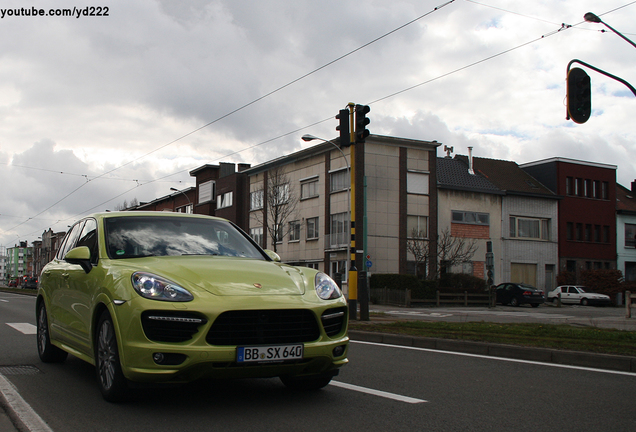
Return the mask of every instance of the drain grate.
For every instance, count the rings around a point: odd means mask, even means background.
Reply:
[[[4,366],[0,365],[0,374],[7,376],[12,375],[34,375],[42,372],[36,367],[32,365],[20,365]]]

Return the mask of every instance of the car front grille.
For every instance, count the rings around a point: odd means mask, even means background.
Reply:
[[[207,323],[207,319],[201,315],[187,312],[171,311],[146,311],[142,313],[142,324],[145,335],[150,340],[160,342],[182,342],[190,340],[198,331],[201,326]]]
[[[310,310],[250,310],[228,311],[221,314],[213,323],[207,335],[206,340],[210,345],[241,345],[264,344],[278,344],[307,342],[317,340],[320,336],[320,331],[318,323],[314,315]]]
[[[341,308],[337,308],[329,309],[324,312],[321,317],[321,321],[327,335],[332,337],[338,334],[342,331],[346,316],[347,308],[342,306]]]

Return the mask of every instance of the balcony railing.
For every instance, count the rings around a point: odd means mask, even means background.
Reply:
[[[348,233],[340,232],[342,233],[337,233],[329,234],[325,236],[325,247],[332,249],[337,248],[348,247],[350,243],[350,237]]]

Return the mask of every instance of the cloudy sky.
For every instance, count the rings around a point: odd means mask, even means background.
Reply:
[[[82,3],[63,0],[2,1],[0,7],[0,246],[12,246],[20,240],[35,241],[45,230],[64,231],[74,220],[91,212],[112,209],[126,201],[148,201],[169,194],[171,187],[184,188],[195,185],[188,171],[206,163],[239,162],[255,164],[301,149],[304,144],[299,138],[307,132],[328,139],[337,137],[335,114],[349,102],[370,105],[370,133],[441,142],[463,155],[471,145],[476,156],[527,162],[556,156],[617,165],[617,181],[627,187],[636,177],[636,98],[625,86],[591,70],[593,117],[581,126],[565,119],[565,76],[568,62],[576,58],[636,84],[636,49],[600,24],[585,23],[582,16],[591,11],[632,40],[636,40],[636,2],[628,0],[538,0],[527,2],[508,0],[321,0],[109,0]],[[79,17],[50,16],[51,8],[80,10]],[[17,16],[16,8],[23,8],[32,16]],[[45,16],[33,16],[32,8],[45,10]]]

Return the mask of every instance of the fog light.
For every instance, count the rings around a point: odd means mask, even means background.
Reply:
[[[164,361],[164,357],[163,353],[154,353],[153,356],[153,360],[156,362],[154,363],[160,364]]]
[[[339,357],[343,355],[345,351],[345,346],[343,345],[344,346],[339,346],[334,348],[332,352],[333,356],[335,357]]]

